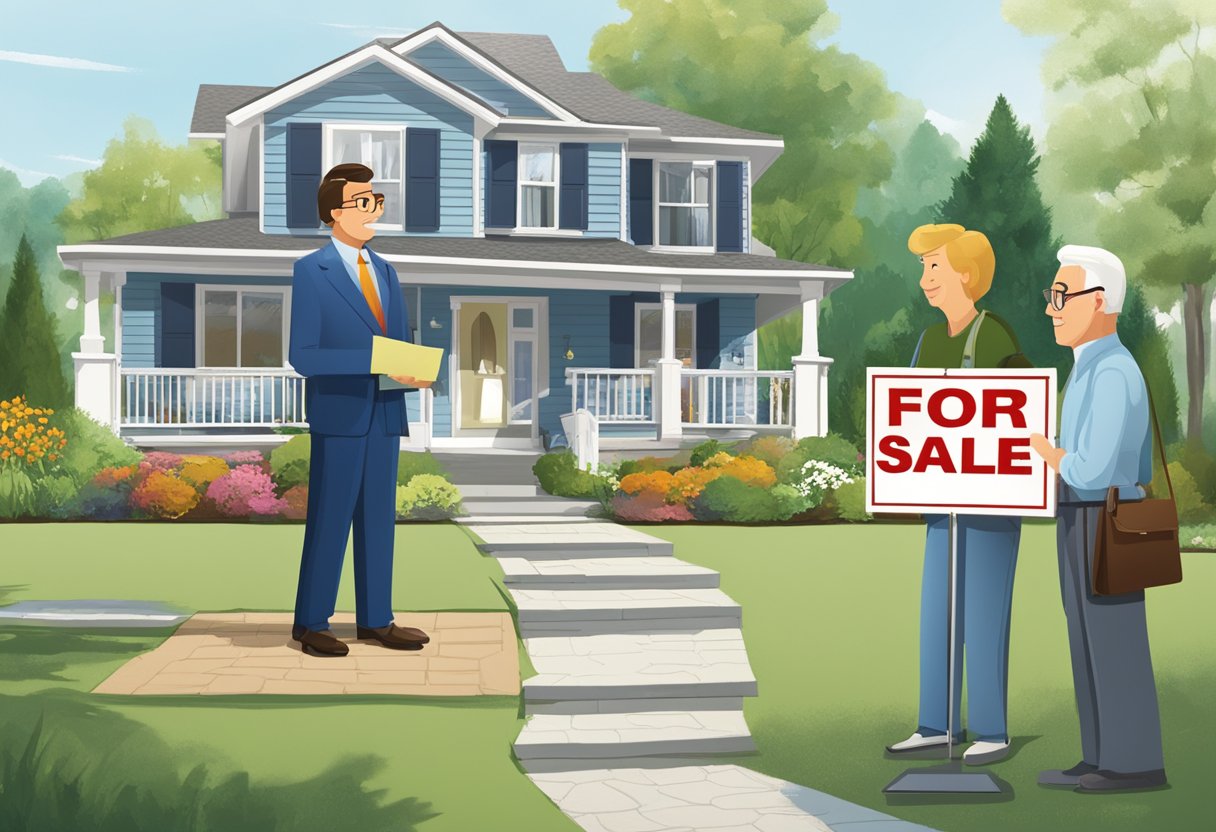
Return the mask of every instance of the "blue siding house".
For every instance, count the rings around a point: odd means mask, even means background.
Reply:
[[[293,262],[329,241],[314,196],[323,172],[342,162],[361,162],[375,170],[374,188],[386,195],[385,212],[371,247],[397,268],[415,342],[445,349],[445,367],[433,389],[408,393],[413,447],[547,447],[563,444],[572,412],[593,420],[604,445],[669,448],[704,436],[772,431],[797,437],[825,432],[828,359],[818,352],[816,321],[821,298],[852,275],[845,270],[780,259],[751,237],[751,189],[783,150],[782,138],[692,116],[632,97],[591,72],[569,72],[544,35],[457,33],[436,22],[402,39],[378,39],[274,87],[202,85],[197,93],[190,138],[220,142],[223,152],[223,219],[59,248],[61,260],[83,280],[85,329],[75,360],[77,404],[139,446],[158,447],[273,443],[277,428],[306,424],[306,383],[287,362]],[[803,309],[803,348],[790,367],[758,368],[756,327],[797,308]],[[101,298],[115,299],[112,333],[103,336]]]

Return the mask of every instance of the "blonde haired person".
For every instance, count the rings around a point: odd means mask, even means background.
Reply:
[[[1007,707],[1008,650],[1012,593],[1021,526],[1021,517],[961,515],[957,517],[958,571],[956,657],[965,657],[968,697],[968,727],[976,739],[962,755],[966,764],[979,765],[998,761],[1008,754]],[[1030,366],[1020,352],[1016,335],[1003,319],[975,305],[991,288],[995,272],[995,255],[985,234],[953,224],[924,225],[913,231],[907,244],[923,265],[920,286],[929,304],[942,312],[946,320],[923,331],[911,365],[924,368],[993,368]],[[947,514],[927,514],[920,624],[920,690],[918,728],[910,738],[888,747],[889,752],[898,753],[941,747],[946,745],[948,653],[947,605],[949,526]],[[953,730],[957,742],[963,741],[960,708],[955,708]],[[955,703],[961,703],[962,673],[956,671],[953,681]]]

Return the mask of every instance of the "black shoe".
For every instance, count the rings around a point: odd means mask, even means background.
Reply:
[[[307,630],[301,628],[298,637],[293,627],[293,639],[301,643],[303,652],[310,655],[329,657],[342,657],[348,655],[349,649],[347,645],[336,637],[331,630],[317,631]]]
[[[1119,791],[1157,789],[1168,785],[1164,769],[1125,773],[1106,770],[1099,770],[1082,775],[1075,791],[1085,793],[1101,793]]]
[[[1049,770],[1041,772],[1038,777],[1038,784],[1044,786],[1075,788],[1079,784],[1081,776],[1098,771],[1097,766],[1083,761],[1066,770]]]

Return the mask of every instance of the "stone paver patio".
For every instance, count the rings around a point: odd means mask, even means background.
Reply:
[[[432,641],[419,651],[393,651],[370,641],[355,641],[354,614],[338,613],[330,620],[334,633],[349,644],[350,654],[342,658],[307,656],[290,637],[292,613],[197,613],[157,648],[128,662],[94,689],[94,693],[147,695],[184,694],[371,694],[441,696],[516,695],[521,690],[516,635],[510,614],[501,612],[442,612],[434,613],[396,613],[396,624],[424,629]]]

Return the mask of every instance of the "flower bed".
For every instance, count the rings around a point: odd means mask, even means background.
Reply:
[[[603,465],[595,472],[577,470],[574,456],[569,451],[546,454],[533,468],[544,490],[558,496],[598,498],[607,514],[622,522],[709,522],[748,523],[859,521],[870,519],[864,509],[863,458],[851,444],[837,436],[807,438],[797,443],[781,437],[760,437],[749,442],[726,445],[710,439],[687,453],[666,459],[651,457]]]
[[[108,429],[75,408],[61,412],[35,407],[20,397],[0,402],[0,519],[46,520],[299,521],[307,516],[310,436],[297,435],[267,456],[247,450],[220,455],[185,455],[156,451],[144,454],[126,445]],[[460,494],[430,453],[404,453],[400,454],[396,500],[398,520],[445,520],[462,512]]]

